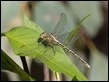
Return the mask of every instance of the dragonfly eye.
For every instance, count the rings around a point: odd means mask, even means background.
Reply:
[[[37,42],[40,43],[43,39],[42,38],[38,38]]]

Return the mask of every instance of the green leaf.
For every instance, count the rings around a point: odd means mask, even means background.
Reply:
[[[65,53],[61,47],[56,45],[55,47],[54,45],[55,50],[55,54],[54,55],[53,51],[51,47],[44,47],[43,45],[39,45],[37,42],[38,36],[39,38],[39,32],[38,34],[35,30],[28,28],[22,27],[24,28],[17,27],[15,28],[14,28],[4,34],[8,37],[8,38],[11,45],[15,53],[19,55],[20,56],[28,56],[36,58],[36,57],[49,67],[50,69],[57,72],[61,72],[71,77],[72,78],[76,75],[79,81],[80,80],[87,80],[85,76],[77,70],[77,69],[69,60]],[[32,45],[33,44],[28,45],[25,43],[28,43],[36,40],[36,42]],[[21,47],[22,45],[26,45],[22,48]],[[28,51],[30,50],[33,51],[29,53]]]
[[[43,28],[42,30],[38,24],[36,24],[30,20],[24,15],[24,26],[35,30],[39,33],[43,32]]]
[[[90,14],[86,16],[74,27],[74,28],[69,34],[65,44],[67,45],[72,38],[81,27],[82,22],[88,17],[92,15]]]
[[[72,77],[76,76],[78,80],[82,81],[86,81],[88,79],[80,72],[79,71],[70,61],[63,49],[59,46],[58,45],[54,45],[53,48],[52,48],[48,46],[46,46],[46,47],[41,44],[39,44],[38,45],[37,40],[40,36],[40,33],[42,33],[37,30],[40,30],[36,27],[38,29],[33,29],[32,25],[31,27],[27,28],[28,27],[16,27],[7,32],[4,33],[7,37],[8,38],[11,45],[15,53],[20,56],[26,56],[33,57],[38,59],[48,66],[51,70],[58,72],[64,73],[65,74],[71,78],[74,78]],[[55,52],[54,54],[53,49],[54,47]],[[28,22],[31,23],[31,22],[32,21]]]
[[[20,66],[15,63],[2,49],[1,52],[1,69],[4,70],[9,70],[9,71],[17,73],[21,78],[23,81],[33,81],[33,79],[24,71],[20,68]]]
[[[78,81],[78,79],[76,77],[75,75],[71,81]]]

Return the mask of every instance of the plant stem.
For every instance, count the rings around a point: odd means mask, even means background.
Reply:
[[[58,72],[55,72],[55,74],[57,81],[60,81],[60,77]]]
[[[27,64],[26,59],[24,56],[20,56],[21,62],[22,60],[23,67],[25,72],[30,75]]]
[[[49,74],[49,70],[46,66],[45,64],[44,66],[44,81],[49,81],[50,79]]]

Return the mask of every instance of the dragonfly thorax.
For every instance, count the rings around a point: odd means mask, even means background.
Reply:
[[[57,44],[58,41],[57,40],[55,36],[51,33],[48,33],[45,32],[41,33],[39,38],[38,39],[38,43],[41,43],[45,46],[52,44]]]

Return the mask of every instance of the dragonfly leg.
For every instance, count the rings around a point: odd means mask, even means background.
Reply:
[[[54,55],[56,53],[54,47],[52,45],[49,45],[53,50]]]

